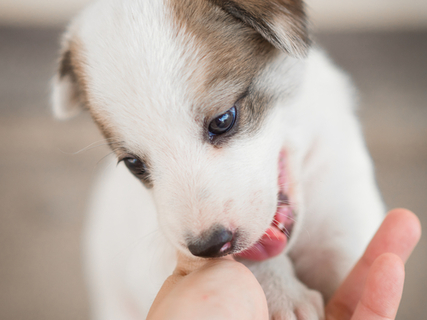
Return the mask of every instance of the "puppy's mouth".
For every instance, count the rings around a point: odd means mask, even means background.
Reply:
[[[289,176],[287,172],[287,159],[285,151],[281,151],[278,163],[279,170],[278,183],[279,189],[277,210],[269,228],[265,231],[263,236],[250,248],[240,253],[235,256],[245,259],[256,261],[262,261],[278,255],[283,252],[291,235],[295,220],[294,207],[290,198],[291,194]]]

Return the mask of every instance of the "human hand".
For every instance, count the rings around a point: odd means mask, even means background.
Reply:
[[[268,313],[266,299],[261,287],[253,275],[246,267],[229,257],[213,260],[190,261],[188,258],[180,257],[177,268],[172,276],[168,278],[155,300],[146,320],[177,319],[221,319],[260,320],[268,319]],[[326,320],[394,320],[398,308],[403,288],[404,276],[404,270],[403,261],[406,261],[419,239],[421,234],[420,224],[415,214],[403,209],[396,209],[389,213],[368,247],[363,256],[326,306]]]
[[[396,209],[389,212],[364,254],[326,306],[326,320],[391,320],[395,319],[402,293],[404,280],[404,264],[421,237],[421,227],[418,218],[410,211],[403,209]]]
[[[165,281],[150,310],[147,320],[213,319],[268,320],[268,311],[266,299],[262,289],[252,272],[242,264],[236,261],[230,256],[212,260],[190,260],[183,256],[179,256],[177,267],[172,275]]]

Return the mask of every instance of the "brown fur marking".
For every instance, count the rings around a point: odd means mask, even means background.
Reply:
[[[304,2],[301,0],[210,0],[232,15],[254,28],[270,42],[278,48],[288,52],[300,55],[304,54],[310,42],[308,35],[306,17],[304,7]],[[276,29],[282,29],[279,35]],[[286,37],[290,39],[282,39]]]
[[[63,81],[71,81],[73,87],[75,100],[89,111],[94,121],[109,145],[119,158],[123,158],[130,155],[124,147],[122,142],[113,128],[109,124],[108,119],[105,119],[95,107],[96,103],[90,96],[88,88],[87,78],[84,67],[85,66],[84,51],[83,47],[78,39],[74,39],[67,42],[66,50],[63,54],[60,62],[59,71],[60,79]],[[147,188],[150,188],[154,185],[148,173],[147,176],[141,179]],[[149,169],[148,161],[143,160],[147,167]]]
[[[190,81],[190,85],[195,91],[192,101],[195,101],[197,118],[205,119],[204,130],[208,141],[206,126],[212,119],[231,108],[236,101],[244,95],[245,97],[239,101],[239,130],[233,130],[218,139],[215,145],[224,144],[233,133],[245,131],[252,131],[259,126],[271,100],[252,86],[254,79],[266,65],[279,52],[276,48],[251,27],[232,16],[210,1],[194,0],[169,0],[170,5],[177,31],[177,38],[184,29],[188,38],[195,42],[200,54],[186,64],[193,65],[199,70]],[[202,79],[198,76],[198,72],[203,72]],[[193,44],[189,42],[182,45]]]
[[[84,67],[85,66],[84,51],[83,47],[78,39],[73,39],[67,42],[66,50],[63,54],[60,64],[59,71],[60,77],[62,81],[71,81],[74,92],[73,97],[77,103],[90,112],[95,122],[113,150],[118,147],[115,143],[113,130],[102,117],[92,106],[95,102],[92,101],[89,94],[87,78]]]

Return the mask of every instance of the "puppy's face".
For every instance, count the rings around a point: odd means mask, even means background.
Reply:
[[[77,18],[66,36],[60,72],[56,80],[54,95],[54,108],[59,117],[69,116],[82,107],[88,109],[118,157],[141,182],[151,190],[157,206],[160,225],[166,236],[181,249],[199,256],[217,256],[246,249],[259,239],[275,217],[280,189],[278,185],[279,170],[278,162],[283,142],[279,103],[291,98],[293,90],[298,86],[301,62],[296,56],[304,54],[307,41],[303,23],[304,18],[301,1],[229,1],[189,0],[125,1],[111,0],[96,2]]]

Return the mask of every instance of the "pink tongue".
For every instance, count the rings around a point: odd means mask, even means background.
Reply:
[[[255,261],[262,261],[270,258],[276,256],[282,252],[286,246],[287,242],[287,238],[285,234],[278,229],[277,227],[272,225],[266,232],[262,238],[253,246],[247,250],[240,253],[235,256],[242,258]]]

